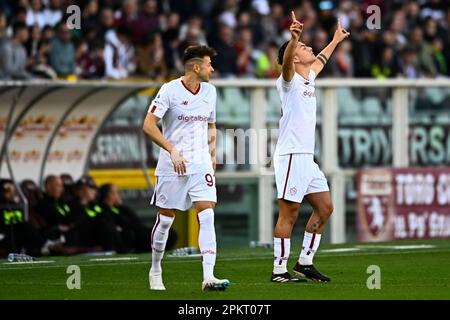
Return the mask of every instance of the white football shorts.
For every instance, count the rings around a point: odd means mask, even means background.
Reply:
[[[295,202],[301,203],[305,195],[309,194],[330,191],[325,176],[318,166],[314,161],[314,154],[299,153],[279,155],[276,152],[273,158],[277,191],[277,198]]]
[[[175,209],[185,211],[191,208],[194,202],[202,201],[217,202],[216,190],[214,172],[212,171],[207,171],[203,173],[198,173],[180,176],[158,176],[156,182],[155,190],[151,199],[151,204],[164,209]]]

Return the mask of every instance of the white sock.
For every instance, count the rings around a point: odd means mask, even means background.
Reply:
[[[158,273],[162,272],[161,266],[161,262],[163,257],[166,244],[169,234],[169,230],[175,218],[162,215],[161,216],[158,212],[155,224],[153,228],[151,238],[152,256],[152,260],[151,273]]]
[[[198,213],[199,227],[199,245],[200,251],[202,255],[203,275],[204,280],[210,279],[214,277],[214,269],[216,258],[216,237],[214,225],[214,210],[209,208],[202,211]]]
[[[281,274],[287,272],[287,264],[290,253],[290,239],[288,238],[275,238],[274,236],[274,260],[273,273],[276,274]]]
[[[313,258],[319,246],[321,238],[321,234],[314,233],[310,233],[305,231],[302,247],[301,253],[298,262],[302,265],[309,265],[313,264]]]

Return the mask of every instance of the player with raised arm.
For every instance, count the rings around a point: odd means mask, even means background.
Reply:
[[[278,63],[282,65],[282,73],[276,82],[277,90],[280,96],[282,113],[279,123],[280,133],[273,159],[275,172],[279,213],[274,232],[274,261],[271,281],[280,283],[291,282],[304,282],[304,278],[324,282],[329,282],[330,278],[320,273],[313,265],[313,258],[318,248],[323,230],[333,210],[330,194],[326,178],[314,160],[314,144],[316,120],[316,103],[314,81],[332,54],[338,44],[350,35],[342,28],[338,19],[337,29],[332,40],[316,57],[311,48],[299,41],[304,26],[296,18],[292,11],[292,23],[290,27],[291,39],[280,47],[278,59]],[[293,272],[299,277],[292,277],[287,270],[287,263],[290,252],[290,240],[293,227],[298,217],[300,206],[304,198],[311,204],[313,211],[306,226],[300,255]]]
[[[149,107],[143,129],[150,139],[161,147],[158,162],[155,173],[157,180],[151,203],[157,206],[157,218],[151,234],[152,262],[149,274],[150,290],[165,290],[162,278],[161,264],[170,228],[174,220],[177,210],[187,211],[193,205],[198,214],[199,228],[199,247],[202,255],[203,275],[202,290],[224,290],[231,283],[226,279],[218,279],[213,275],[216,258],[216,238],[214,224],[214,208],[216,201],[216,193],[214,173],[216,161],[216,129],[215,125],[216,105],[216,88],[208,82],[213,70],[211,59],[215,54],[215,50],[206,46],[190,46],[184,51],[183,60],[186,74],[163,85]],[[162,118],[162,133],[157,126],[157,122]]]

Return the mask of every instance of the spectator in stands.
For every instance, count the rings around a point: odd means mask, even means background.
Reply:
[[[112,8],[108,7],[103,7],[100,14],[100,25],[98,28],[98,33],[97,35],[100,40],[105,41],[106,39],[105,37],[107,32],[114,29],[115,22],[114,19],[114,12]]]
[[[412,46],[418,54],[417,59],[418,57],[418,63],[422,76],[435,77],[437,74],[437,69],[433,59],[433,55],[432,50],[428,43],[424,42],[423,35],[423,30],[418,26],[410,31],[409,43],[408,45]]]
[[[4,41],[0,48],[0,78],[5,79],[31,79],[31,74],[26,71],[28,61],[27,60],[27,53],[24,45],[28,41],[29,33],[25,24],[19,22],[14,25],[12,39]]]
[[[329,42],[327,33],[324,29],[320,28],[316,30],[312,36],[312,44],[313,52],[316,54],[320,53],[328,44]],[[321,72],[322,76],[334,76],[336,75],[332,75],[331,64],[327,64]],[[335,59],[337,52],[332,56],[332,59]],[[307,43],[303,36],[301,40]],[[342,45],[342,44],[338,47],[339,49]],[[340,76],[337,73],[336,76]],[[334,62],[333,65],[334,67]],[[338,70],[333,70],[336,71]]]
[[[280,37],[282,24],[284,17],[283,6],[279,3],[272,3],[269,15],[263,17],[261,22],[262,30],[264,37],[262,40],[267,44],[278,41]]]
[[[165,26],[161,30],[165,56],[164,58],[166,66],[167,66],[168,74],[176,76],[184,71],[184,67],[181,61],[182,51],[180,54],[180,45],[182,40],[180,34],[181,30],[180,23],[180,13],[171,11],[167,14],[161,19],[160,24]]]
[[[42,40],[48,41],[50,43],[53,39],[55,35],[55,30],[49,25],[45,25],[43,29],[42,30]]]
[[[10,252],[19,253],[24,250],[27,254],[34,256],[48,255],[58,253],[62,243],[58,240],[54,241],[43,238],[37,229],[25,219],[25,213],[17,195],[15,187],[11,180],[5,179],[0,179],[0,256],[4,256]]]
[[[353,62],[353,58],[351,54],[351,44],[350,40],[344,40],[336,50],[335,54],[331,58],[332,63],[328,64],[329,68],[329,72],[330,76],[338,78],[349,78],[354,76]]]
[[[411,1],[406,4],[405,10],[407,22],[407,26],[406,30],[410,30],[414,27],[419,24],[420,7],[418,3],[417,2]]]
[[[30,70],[36,78],[37,77],[51,79],[56,79],[57,75],[55,71],[50,67],[48,63],[50,51],[51,47],[50,48],[50,43],[46,40],[41,40],[39,43],[37,55],[34,58],[33,63]]]
[[[74,45],[71,40],[70,31],[65,23],[60,23],[57,28],[58,35],[51,43],[50,57],[49,58],[50,65],[56,72],[60,77],[64,77],[75,74],[75,49]]]
[[[39,43],[41,40],[42,36],[41,29],[36,25],[29,27],[29,40],[25,43],[25,47],[27,51],[28,58],[32,60],[34,60],[38,53]]]
[[[201,31],[199,28],[195,27],[190,27],[186,32],[185,39],[180,43],[179,48],[179,53],[182,57],[182,55],[186,49],[188,47],[192,45],[200,45],[202,41],[201,36]]]
[[[28,56],[28,65],[29,72],[33,74],[34,77],[53,79],[57,77],[56,73],[48,64],[48,55],[50,51],[50,45],[48,41],[42,39],[42,33],[40,28],[36,24],[28,29],[31,35],[30,40],[26,43],[26,47]]]
[[[124,0],[123,2],[122,0],[122,5],[121,10],[118,10],[115,15],[116,15],[115,24],[117,26],[124,26],[130,29],[132,29],[133,25],[136,21],[138,17],[138,1],[136,0]]]
[[[391,78],[396,77],[398,72],[397,67],[396,59],[393,48],[387,46],[382,49],[382,53],[377,62],[378,63],[373,64],[371,70],[371,74],[374,78],[382,80],[387,78]]]
[[[408,79],[414,79],[418,78],[420,74],[418,61],[417,60],[417,53],[412,46],[406,46],[402,51],[400,55],[399,64],[399,75]]]
[[[448,66],[443,51],[443,42],[441,38],[437,37],[435,37],[431,42],[430,47],[432,51],[434,64],[436,65],[438,75],[443,76],[447,74],[448,70]]]
[[[61,0],[50,0],[50,3],[49,7],[45,8],[43,12],[45,23],[53,27],[57,26],[61,21],[63,17],[63,13],[62,4]]]
[[[224,78],[232,77],[237,76],[238,73],[237,56],[236,52],[232,45],[233,45],[233,29],[229,26],[225,24],[221,24],[219,28],[219,37],[212,41],[214,47],[219,54],[213,58],[213,63],[215,70],[215,75]]]
[[[14,24],[19,23],[25,24],[26,25],[27,12],[27,8],[23,6],[19,6],[15,11],[13,18],[13,20]]]
[[[3,42],[7,40],[7,26],[8,28],[7,18],[6,14],[0,8],[0,47],[2,46]]]
[[[46,23],[45,17],[43,12],[42,9],[42,0],[31,0],[31,3],[27,11],[26,22],[27,26],[36,26],[40,29],[42,29]]]
[[[104,48],[104,44],[102,41],[98,41],[92,44],[90,51],[86,42],[82,41],[78,49],[77,66],[78,70],[77,73],[81,78],[90,79],[100,79],[104,77],[105,73]]]
[[[82,14],[81,23],[83,31],[88,30],[92,30],[96,28],[97,28],[98,24],[99,14],[99,5],[98,0],[89,0],[83,9]]]
[[[239,76],[244,77],[253,77],[254,73],[254,58],[253,53],[254,55],[252,40],[252,32],[250,28],[243,28],[239,31],[238,40],[234,43],[234,48],[236,52],[237,58],[238,72]]]
[[[259,78],[277,78],[281,71],[281,69],[277,62],[279,44],[272,42],[267,45],[265,52],[261,54],[257,57],[256,64],[257,71],[256,73]]]
[[[105,76],[112,79],[123,79],[128,77],[135,69],[135,61],[134,49],[131,43],[131,33],[130,29],[124,26],[122,26],[117,28],[117,30],[109,30],[105,36],[106,43],[104,52],[105,68]]]
[[[67,245],[72,246],[77,245],[77,231],[76,227],[79,222],[80,217],[77,212],[72,212],[71,209],[67,203],[63,201],[64,187],[61,179],[59,176],[49,175],[45,180],[44,186],[45,190],[43,197],[36,207],[36,211],[43,217],[46,222],[49,229],[49,237],[52,239],[59,239],[62,235],[65,239]]]
[[[126,248],[133,252],[143,252],[150,251],[150,247],[148,242],[148,238],[151,233],[151,229],[146,227],[135,213],[130,209],[122,204],[121,196],[117,188],[114,184],[103,184],[99,190],[99,194],[100,202],[104,212],[112,216],[120,234],[125,248]],[[173,246],[175,239],[175,234],[170,232],[167,247],[167,251]]]
[[[185,23],[180,27],[179,38],[181,42],[188,41],[187,38],[193,34],[195,34],[195,40],[197,45],[208,45],[207,42],[205,33],[203,27],[203,21],[200,16],[194,15],[189,18],[186,23]],[[171,13],[169,16],[168,23],[170,22],[175,19]],[[172,21],[171,26],[173,29],[176,26],[173,21]],[[185,48],[190,45],[186,45],[180,52],[184,52]],[[179,16],[176,12],[176,16],[180,17]]]
[[[160,18],[157,11],[157,4],[156,0],[146,0],[143,4],[142,8],[137,17],[130,26],[132,29],[132,39],[135,44],[138,44],[146,35],[151,34],[161,29],[160,22]]]
[[[147,77],[155,81],[163,81],[166,77],[168,75],[167,68],[164,57],[165,57],[165,53],[160,33],[155,33],[150,36],[148,40],[146,40],[138,47],[137,54],[137,74]]]

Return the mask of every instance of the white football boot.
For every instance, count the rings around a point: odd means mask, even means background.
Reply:
[[[166,289],[163,283],[162,277],[162,273],[152,273],[150,269],[149,276],[150,290],[157,290],[161,291],[166,290]]]
[[[218,279],[214,277],[215,278],[208,279],[203,281],[202,284],[202,291],[222,291],[226,289],[230,284],[230,281],[227,279]]]

